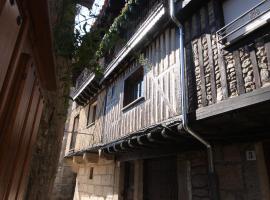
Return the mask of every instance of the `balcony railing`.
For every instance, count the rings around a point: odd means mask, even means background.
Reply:
[[[128,26],[126,32],[123,37],[124,40],[121,41],[129,41],[129,39],[130,39],[149,16],[159,5],[164,4],[165,0],[148,0],[147,2],[146,0],[143,6],[143,9],[135,12],[137,13],[132,15],[132,19],[130,19],[130,23],[128,23]],[[105,66],[108,66],[113,60],[117,54],[126,44],[126,42],[122,42],[120,41],[116,46],[114,50],[114,52],[110,52],[105,58]]]
[[[73,99],[77,99],[75,98],[83,91],[85,86],[95,78],[95,76],[89,69],[85,68],[79,76],[76,81],[75,89],[72,94]]]
[[[251,32],[260,27],[266,24],[270,18],[270,0],[264,0],[258,4],[225,26],[218,31],[217,30],[218,42],[223,44],[223,45],[227,46],[240,39]]]
[[[87,79],[89,79],[91,73],[89,69],[85,68],[79,76],[76,81],[76,85],[75,90],[79,90],[80,88]]]

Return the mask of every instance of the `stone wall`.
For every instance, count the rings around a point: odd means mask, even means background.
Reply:
[[[119,178],[120,166],[115,162],[111,160],[99,159],[99,161],[96,165],[91,163],[89,164],[80,165],[78,169],[78,173],[77,175],[75,192],[74,196],[74,200],[117,200],[118,198]],[[90,176],[90,170],[93,166],[93,176],[91,180]]]
[[[53,189],[51,197],[51,200],[72,200],[73,198],[76,180],[76,173],[73,172],[70,166],[71,165],[66,164],[63,159],[64,159],[65,151],[66,146],[67,134],[65,134],[63,140],[61,152],[59,161],[58,168],[56,176],[54,183]]]
[[[214,160],[216,172],[218,179],[218,183],[220,198],[220,200],[261,200],[260,170],[259,172],[258,167],[258,160],[248,161],[246,157],[246,151],[255,151],[255,144],[235,144],[233,145],[220,145],[214,147]],[[191,191],[192,200],[210,200],[209,189],[209,185],[208,172],[206,152],[205,151],[195,152],[189,152],[184,155],[189,162],[191,187],[190,191]]]

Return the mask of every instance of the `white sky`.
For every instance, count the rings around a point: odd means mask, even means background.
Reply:
[[[83,30],[83,25],[84,27],[85,22],[87,22],[87,26],[86,27],[87,33],[90,29],[91,25],[95,22],[96,18],[88,16],[91,14],[94,15],[98,15],[103,5],[105,0],[95,0],[93,5],[92,10],[89,10],[89,9],[85,7],[81,7],[80,14],[76,16],[75,20],[76,26],[75,24],[75,29],[82,30],[79,32],[83,35],[85,34]]]

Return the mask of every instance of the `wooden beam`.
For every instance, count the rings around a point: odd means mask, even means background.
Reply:
[[[211,105],[206,107],[200,108],[196,111],[196,119],[198,120],[210,117],[221,114],[227,112],[235,110],[249,106],[260,103],[270,100],[270,88],[268,87],[264,87],[266,88],[261,88],[249,93],[242,94],[242,95],[225,100],[217,104]]]
[[[218,63],[220,67],[221,86],[222,88],[223,99],[227,99],[229,97],[228,90],[227,74],[226,70],[225,63],[223,55],[223,51],[221,49],[220,44],[216,44],[218,45]]]
[[[73,158],[71,157],[67,157],[69,158],[65,158],[63,159],[64,163],[68,165],[68,166],[72,166],[73,162]]]
[[[217,99],[216,81],[215,69],[214,62],[212,46],[211,38],[210,34],[207,34],[206,36],[208,48],[208,53],[210,69],[210,75],[211,89],[212,99],[213,103],[216,103]]]
[[[73,156],[73,163],[76,164],[80,164],[78,165],[83,164],[85,163],[82,155],[78,155],[80,156]]]
[[[100,157],[100,158],[108,160],[115,160],[115,156],[107,153],[102,153]]]
[[[259,87],[260,89],[262,85],[260,75],[258,64],[256,56],[255,49],[253,49],[250,53],[250,57],[252,64],[253,72],[256,86],[257,90]]]
[[[238,92],[240,95],[245,93],[245,89],[243,77],[242,68],[240,58],[239,52],[240,51],[236,50],[233,52],[233,56],[235,61],[235,70],[236,74],[237,88]]]
[[[99,159],[99,155],[96,153],[87,153],[89,152],[83,154],[83,158],[84,162],[89,163],[98,163]]]
[[[203,107],[207,106],[207,102],[206,87],[205,74],[203,57],[202,42],[200,37],[198,40],[198,51],[199,57],[200,73],[201,85],[202,99],[202,103]]]

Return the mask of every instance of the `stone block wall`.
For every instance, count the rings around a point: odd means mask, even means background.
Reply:
[[[69,165],[65,163],[63,159],[64,159],[65,151],[66,146],[67,134],[65,134],[63,139],[61,152],[59,161],[57,173],[55,179],[52,193],[51,198],[51,200],[72,200],[73,198],[75,185],[76,179],[76,173],[74,173]]]
[[[120,168],[115,161],[110,160],[100,159],[97,164],[88,164],[80,165],[78,171],[76,182],[75,194],[74,195],[74,200],[118,200],[119,176],[119,172]],[[90,168],[93,167],[93,177],[94,178],[90,179]]]
[[[254,160],[248,161],[246,157],[246,151],[255,151],[255,144],[236,144],[234,145],[220,145],[214,147],[214,157],[215,168],[218,180],[218,185],[220,197],[220,200],[262,200],[261,191],[260,179],[263,178],[260,174],[260,170],[258,168],[258,160]],[[209,184],[206,151],[197,151],[195,152],[189,152],[184,155],[189,162],[190,189],[192,200],[210,200],[209,189]]]

